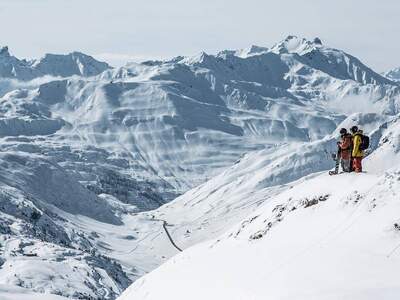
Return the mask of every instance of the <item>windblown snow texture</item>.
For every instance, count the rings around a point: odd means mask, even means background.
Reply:
[[[215,54],[201,53],[192,57],[176,57],[170,60],[134,63],[115,69],[86,55],[76,52],[66,55],[49,54],[40,60],[29,61],[15,58],[5,46],[0,51],[0,298],[33,299],[43,294],[78,299],[116,299],[133,281],[137,281],[121,299],[160,299],[159,290],[172,299],[173,286],[184,280],[196,295],[189,295],[186,289],[180,290],[177,297],[211,299],[217,281],[211,273],[227,279],[229,291],[216,290],[221,299],[292,297],[293,293],[342,297],[342,291],[331,291],[331,287],[321,285],[321,290],[307,290],[310,285],[285,280],[297,276],[314,281],[321,272],[318,261],[332,256],[330,267],[335,266],[339,255],[356,262],[354,272],[364,273],[357,286],[346,286],[350,299],[360,299],[365,293],[387,297],[398,291],[398,286],[388,278],[381,291],[366,290],[366,282],[377,274],[365,272],[362,266],[368,253],[358,260],[354,258],[358,245],[352,241],[348,252],[307,252],[307,259],[287,264],[286,259],[304,254],[295,251],[307,247],[338,226],[338,221],[353,222],[351,216],[365,211],[352,204],[355,189],[367,206],[382,203],[383,210],[364,213],[354,228],[377,228],[363,231],[363,242],[377,246],[370,251],[379,255],[396,244],[398,237],[388,224],[396,222],[397,170],[383,173],[398,162],[398,124],[400,88],[393,76],[377,74],[354,56],[326,46],[318,39],[312,41],[290,36],[270,48],[254,46],[241,50],[225,50]],[[339,129],[357,124],[371,136],[371,153],[366,161],[367,174],[348,178],[349,185],[344,176],[332,179],[324,175],[334,164],[330,156],[335,149]],[[274,261],[284,265],[266,288],[256,289],[253,284],[272,277],[259,268],[263,265],[251,260],[247,266],[231,263],[263,252],[259,259],[274,270],[276,266],[266,254],[285,253]],[[385,276],[396,276],[397,262],[395,250],[386,263],[380,258],[374,260]],[[194,246],[141,280],[136,280],[165,262],[177,252],[164,232],[165,221],[175,245],[184,249]],[[303,277],[297,273],[306,262],[312,265]],[[342,234],[342,240],[354,239],[355,229]],[[344,249],[342,241],[332,240],[331,249]],[[214,267],[206,262],[206,258],[217,261],[226,252],[230,252]],[[181,266],[197,269],[197,274],[183,274]],[[330,179],[346,187],[338,193]],[[293,286],[280,296],[278,287]],[[248,273],[240,288],[233,286]],[[311,240],[301,238],[308,229]],[[327,222],[336,215],[340,216],[331,225]],[[199,289],[194,282],[204,282],[204,288]],[[279,217],[279,205],[286,208]],[[236,253],[229,250],[238,245]],[[295,213],[287,213],[293,206]],[[357,275],[349,271],[346,276]]]

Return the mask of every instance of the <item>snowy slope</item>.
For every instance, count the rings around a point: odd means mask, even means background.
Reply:
[[[325,175],[301,184],[271,201],[239,226],[217,240],[198,245],[178,255],[152,273],[139,280],[118,299],[124,300],[148,299],[233,299],[397,299],[400,289],[398,281],[400,263],[397,250],[399,244],[398,213],[399,172],[380,177],[366,175],[358,178],[354,175],[329,178]],[[314,198],[317,204],[313,205]]]
[[[400,156],[398,142],[400,135],[398,118],[384,126],[378,147],[365,161],[367,174],[344,174],[332,177],[323,172],[292,183],[290,187],[271,197],[246,218],[215,239],[197,245],[177,255],[153,272],[137,280],[118,300],[151,299],[335,299],[397,299],[400,292],[400,286],[397,279],[400,274],[400,220],[399,216],[400,172],[397,162]],[[229,201],[230,195],[243,189],[235,184],[230,187],[231,191],[220,196],[220,201]],[[392,159],[392,168],[380,169],[383,156]],[[247,203],[251,203],[257,196],[247,194]],[[257,178],[252,177],[250,181],[257,182]],[[257,195],[257,189],[252,189],[253,194]]]
[[[306,178],[321,171],[329,169],[334,165],[330,155],[336,151],[336,142],[339,128],[332,136],[328,136],[322,140],[309,143],[289,143],[272,146],[263,150],[249,153],[238,160],[234,165],[205,183],[187,192],[173,201],[155,210],[127,218],[123,221],[133,227],[147,226],[147,228],[138,233],[136,251],[146,253],[159,262],[165,261],[162,256],[169,256],[175,254],[176,250],[168,240],[161,225],[164,220],[169,224],[169,230],[173,236],[176,243],[182,248],[186,248],[200,242],[214,238],[221,234],[253,212],[261,205],[283,191],[292,188],[292,182]],[[355,114],[350,116],[341,123],[338,128],[348,127],[358,123],[371,137],[371,151],[376,149],[388,125],[384,117],[374,114]],[[142,263],[133,258],[137,264]]]

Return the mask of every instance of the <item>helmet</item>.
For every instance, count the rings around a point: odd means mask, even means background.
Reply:
[[[347,134],[347,129],[345,128],[341,128],[340,131],[341,136],[342,135]]]
[[[351,130],[352,133],[354,133],[358,132],[358,127],[356,126],[352,126],[350,130]]]

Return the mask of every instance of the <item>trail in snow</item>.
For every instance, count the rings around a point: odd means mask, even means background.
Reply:
[[[167,233],[168,238],[173,246],[179,251],[181,252],[183,251],[180,247],[179,248],[173,240],[167,228],[168,223],[165,221],[163,221],[163,227],[165,231],[166,235]]]

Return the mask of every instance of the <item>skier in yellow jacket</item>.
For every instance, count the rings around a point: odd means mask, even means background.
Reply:
[[[364,151],[360,149],[360,146],[362,142],[362,137],[361,137],[363,133],[361,129],[360,131],[357,126],[354,126],[350,129],[353,135],[353,148],[352,153],[353,167],[353,171],[358,173],[362,172],[362,160],[364,156]]]

